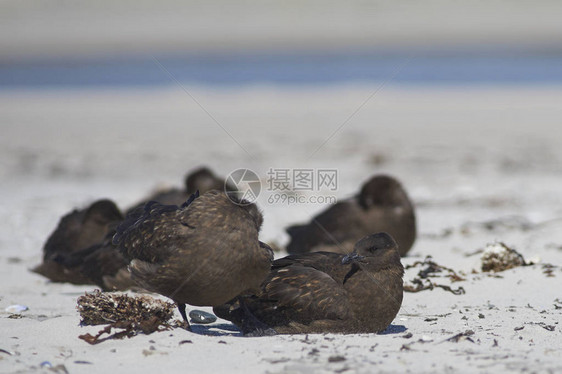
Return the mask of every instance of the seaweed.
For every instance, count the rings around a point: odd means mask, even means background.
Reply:
[[[488,244],[481,257],[481,270],[484,272],[499,272],[520,266],[529,265],[520,253],[501,242],[490,244]]]
[[[426,290],[432,290],[435,288],[441,288],[456,295],[460,295],[465,293],[464,287],[459,287],[455,290],[449,286],[440,284],[433,282],[428,278],[442,277],[442,272],[448,272],[444,276],[450,279],[451,283],[466,280],[454,270],[450,268],[440,265],[433,261],[431,256],[427,256],[423,261],[416,261],[411,265],[407,265],[405,269],[415,268],[413,267],[424,266],[418,273],[417,277],[410,281],[414,284],[408,284],[404,286],[404,291],[414,293]]]
[[[132,297],[122,293],[104,292],[97,290],[92,293],[87,293],[77,299],[77,308],[82,318],[82,325],[107,325],[95,335],[87,334],[80,335],[79,338],[91,344],[97,344],[110,339],[120,339],[134,336],[141,332],[145,334],[150,334],[156,331],[163,331],[171,329],[169,322],[174,312],[174,304],[156,299],[145,295]],[[105,334],[110,336],[100,338]],[[112,330],[117,330],[112,334]]]

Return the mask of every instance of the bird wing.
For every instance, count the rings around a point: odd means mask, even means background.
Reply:
[[[129,213],[125,219],[117,228],[112,240],[113,244],[118,246],[122,254],[130,260],[137,259],[151,263],[159,263],[175,252],[179,243],[177,238],[185,235],[186,225],[182,223],[182,218],[181,211],[187,208],[198,196],[198,194],[194,194],[180,207],[173,205],[164,205],[154,201],[148,202],[143,208],[139,208]]]
[[[298,264],[318,270],[328,275],[337,282],[343,282],[344,277],[349,271],[349,267],[341,265],[341,261],[343,255],[331,252],[309,252],[311,253],[306,253],[291,255],[279,259],[274,261],[272,267],[273,270],[279,268],[286,267],[294,264]]]
[[[327,273],[296,263],[289,266],[273,269],[268,278],[262,285],[262,289],[259,298],[259,304],[254,312],[258,318],[262,318],[266,321],[272,318],[277,319],[281,318],[291,321],[295,320],[304,323],[308,323],[315,320],[328,319],[345,319],[349,314],[346,291],[331,277]]]

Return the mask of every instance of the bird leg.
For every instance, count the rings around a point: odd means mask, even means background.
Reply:
[[[176,303],[179,311],[184,321],[183,326],[186,330],[191,332],[192,330],[187,318],[186,311],[186,304],[184,303]]]

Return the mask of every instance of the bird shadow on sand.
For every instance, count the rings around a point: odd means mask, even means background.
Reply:
[[[196,324],[192,323],[191,326],[192,332],[199,335],[216,336],[234,336],[243,337],[242,333],[235,325],[226,323],[214,324],[205,325],[201,324]]]
[[[241,331],[233,324],[222,323],[220,324],[209,324],[211,325],[193,324],[191,326],[193,333],[201,335],[214,336],[229,336],[244,337]],[[388,335],[399,334],[403,333],[409,329],[403,325],[396,325],[392,324],[381,332],[378,333],[378,335]]]
[[[404,325],[396,325],[392,324],[389,326],[384,330],[378,333],[380,335],[384,335],[399,334],[404,332],[408,330],[407,329]]]

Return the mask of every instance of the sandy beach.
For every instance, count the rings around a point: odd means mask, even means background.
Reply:
[[[504,372],[555,372],[560,369],[562,302],[559,286],[562,259],[561,150],[559,146],[562,90],[527,87],[505,89],[489,88],[386,89],[376,95],[312,157],[308,156],[373,92],[373,87],[338,86],[330,89],[257,87],[225,90],[189,86],[189,91],[239,143],[239,145],[181,90],[175,88],[143,91],[21,91],[0,94],[2,195],[1,276],[1,315],[0,372],[51,372],[48,365],[70,373],[107,371],[132,372],[172,371],[254,373],[331,372],[449,372],[453,371]],[[465,280],[452,283],[444,272],[432,281],[466,291],[460,296],[439,288],[406,294],[400,313],[384,334],[284,336],[244,339],[232,324],[222,320],[210,325],[195,325],[194,334],[178,329],[90,346],[77,336],[98,331],[99,327],[81,327],[75,299],[95,287],[51,283],[28,270],[41,261],[41,247],[63,213],[102,197],[113,198],[123,209],[159,185],[180,185],[186,170],[204,163],[224,175],[239,167],[249,167],[264,177],[270,167],[330,167],[339,170],[337,198],[349,197],[370,174],[386,172],[400,178],[417,206],[419,238],[403,262],[406,267],[431,255],[434,262],[457,271]],[[324,206],[268,204],[265,190],[258,203],[266,219],[260,239],[286,245],[285,226],[305,220]],[[496,241],[503,242],[538,264],[493,274],[481,273],[479,250]],[[17,303],[29,307],[16,318],[4,309]],[[405,281],[408,285],[421,269],[420,265],[406,270]],[[447,340],[468,331],[459,341]]]

